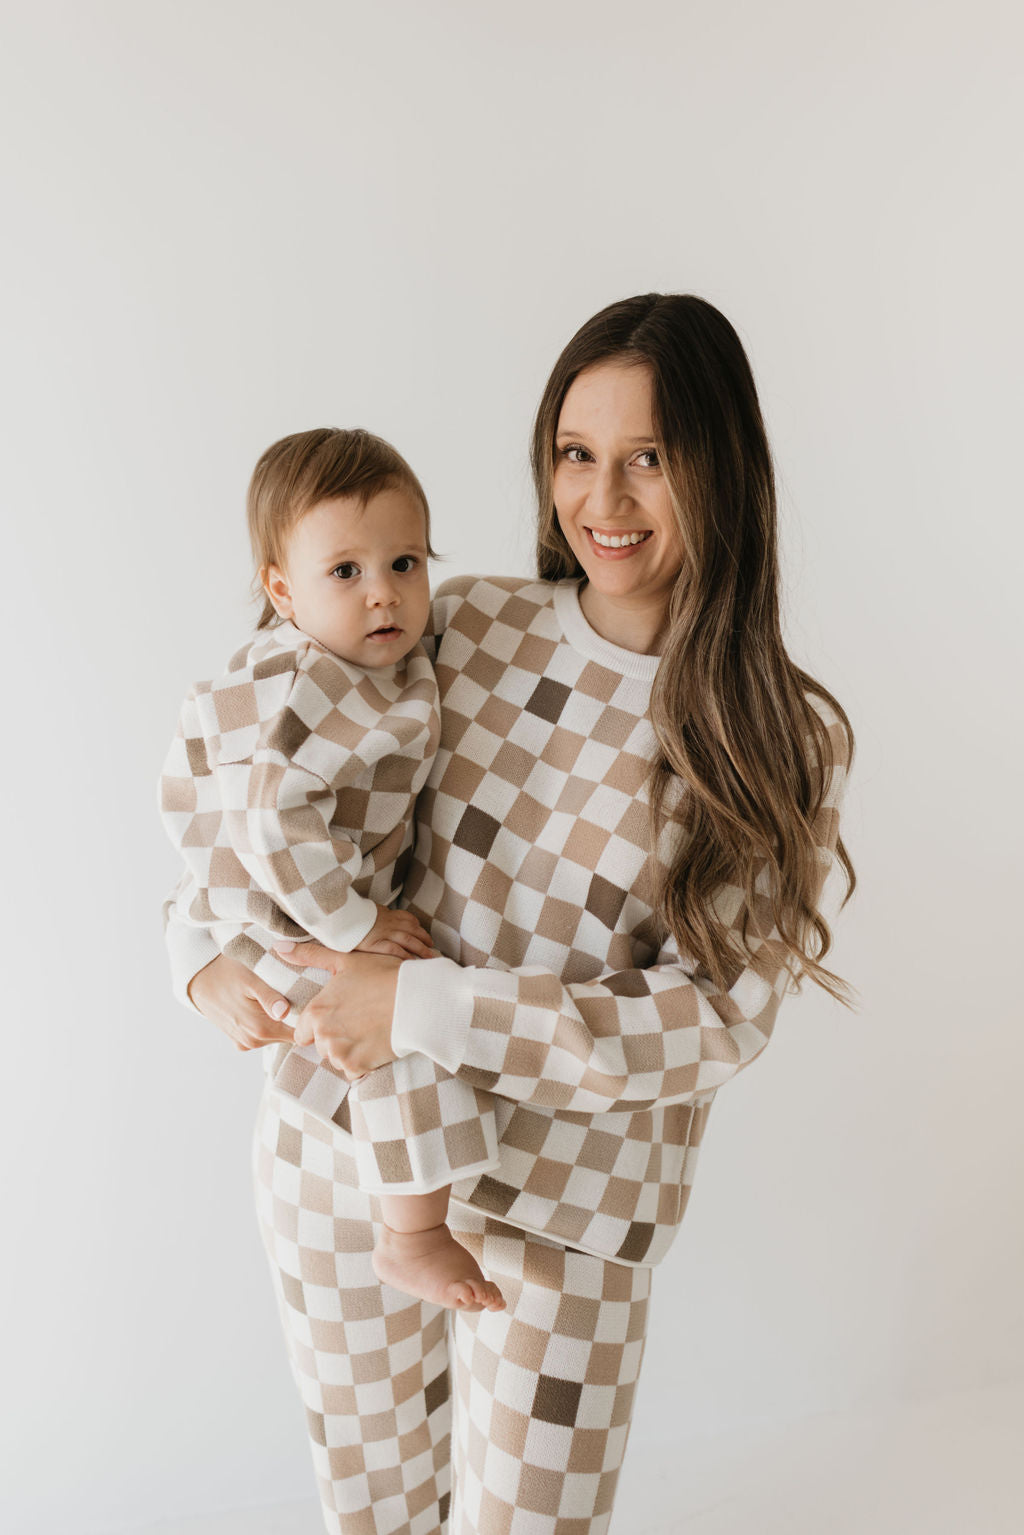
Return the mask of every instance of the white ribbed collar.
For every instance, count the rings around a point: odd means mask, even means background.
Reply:
[[[405,668],[408,656],[379,667],[365,667],[347,660],[331,650],[321,642],[300,629],[291,620],[283,620],[278,624],[256,634],[257,641],[265,635],[285,650],[311,648],[329,657],[355,677],[367,676],[376,682],[388,683],[396,681],[399,667]]]
[[[618,646],[603,638],[590,626],[581,609],[579,599],[580,579],[570,578],[556,583],[554,595],[554,609],[566,639],[573,648],[610,670],[641,681],[653,683],[661,660],[660,656],[637,652]]]

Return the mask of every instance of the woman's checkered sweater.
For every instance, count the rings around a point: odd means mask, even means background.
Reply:
[[[716,1090],[766,1045],[787,979],[777,947],[766,942],[725,993],[681,957],[652,912],[654,875],[645,784],[654,743],[647,707],[659,658],[620,649],[597,636],[581,614],[576,582],[459,578],[440,587],[433,606],[442,735],[436,762],[417,806],[417,840],[403,900],[428,928],[443,958],[406,963],[400,970],[393,1037],[396,1050],[422,1052],[473,1085],[498,1095],[501,1169],[454,1185],[455,1199],[575,1247],[627,1263],[655,1264],[664,1256],[682,1218],[706,1118]],[[838,802],[845,777],[845,743],[839,724],[829,716],[835,766],[817,828],[824,880],[838,836]],[[740,928],[740,892],[726,888],[717,904]]]

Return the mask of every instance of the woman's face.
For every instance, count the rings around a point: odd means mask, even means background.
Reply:
[[[583,371],[568,389],[558,419],[555,444],[554,501],[560,528],[587,578],[580,601],[590,624],[606,637],[634,649],[654,649],[682,563],[683,553],[676,521],[653,435],[652,380],[647,365],[610,361]]]

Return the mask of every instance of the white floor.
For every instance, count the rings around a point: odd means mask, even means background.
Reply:
[[[612,1535],[864,1535],[1020,1535],[1024,1527],[1024,1494],[1018,1468],[1024,1437],[1024,1384],[955,1394],[880,1413],[837,1414],[720,1437],[676,1443],[668,1449],[632,1442],[618,1493]],[[324,1535],[316,1501],[148,1525],[135,1535]]]

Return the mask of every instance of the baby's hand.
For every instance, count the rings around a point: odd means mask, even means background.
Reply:
[[[389,908],[377,905],[378,918],[368,935],[355,947],[360,951],[387,954],[403,959],[414,957],[432,958],[437,956],[429,935],[416,918],[404,910]]]

